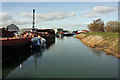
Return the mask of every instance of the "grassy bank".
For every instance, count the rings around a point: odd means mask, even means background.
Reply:
[[[84,44],[88,46],[93,48],[97,48],[105,51],[107,53],[105,54],[110,54],[115,56],[119,58],[120,58],[120,53],[119,55],[120,50],[119,52],[118,38],[118,33],[114,33],[100,32],[92,32],[90,33],[84,33],[80,34],[75,37],[76,38],[80,39]],[[119,35],[120,37],[120,34]]]

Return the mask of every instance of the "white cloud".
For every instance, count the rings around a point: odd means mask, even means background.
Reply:
[[[49,24],[44,23],[39,25],[42,29],[44,29],[49,28],[47,29],[52,28],[62,28],[66,30],[72,30],[70,31],[77,30],[87,29],[87,23],[58,23],[60,24],[56,23],[47,23]]]
[[[95,7],[94,7],[92,11],[98,13],[108,13],[112,12],[116,10],[116,8],[104,6],[97,6]]]
[[[83,18],[91,18],[105,16],[107,13],[107,15],[112,12],[117,10],[117,9],[113,7],[101,6],[95,6],[91,11],[83,15]]]
[[[44,21],[57,20],[66,18],[75,16],[75,12],[68,13],[66,12],[53,12],[49,13],[41,14],[36,14],[36,21],[40,22],[38,21]],[[24,13],[26,12],[22,13],[19,15],[27,18],[32,18],[32,13]]]
[[[0,13],[0,18],[2,21],[0,23],[1,26],[6,26],[13,23],[14,24],[19,25],[28,24],[32,23],[30,21],[20,20],[13,20],[11,15],[7,13]]]
[[[14,23],[18,25],[31,24],[32,22],[31,21],[19,20],[13,20]]]
[[[100,15],[92,13],[87,13],[81,17],[86,18],[91,18],[96,17],[100,17]]]
[[[0,21],[0,25],[5,26],[6,26],[13,23],[14,24],[18,25],[19,26],[23,25],[32,24],[32,15],[33,17],[32,13],[28,13],[24,12],[19,14],[21,15],[19,16],[23,16],[20,18],[25,17],[21,20],[13,20],[11,15],[7,13],[0,13],[0,18],[2,21],[1,23]],[[68,13],[66,12],[50,12],[52,13],[40,14],[36,14],[36,22],[47,21],[56,20],[63,19],[75,16],[75,12]],[[29,20],[26,20],[27,19]]]
[[[8,20],[4,22],[2,21],[0,24],[0,25],[5,26],[6,26],[13,23],[14,24],[21,26],[19,25],[29,24],[33,22],[21,20]]]
[[[24,12],[19,14],[21,15],[20,16],[28,17],[32,17],[32,14],[31,14]]]
[[[76,15],[75,12],[71,12],[71,14],[70,12],[68,16],[75,16]]]
[[[12,17],[7,13],[0,13],[0,20],[5,21],[12,20]]]

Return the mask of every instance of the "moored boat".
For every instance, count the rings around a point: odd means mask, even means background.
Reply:
[[[63,37],[63,34],[62,33],[58,33],[57,32],[56,37]]]
[[[18,55],[18,52],[25,51],[29,50],[30,49],[30,45],[29,47],[31,40],[31,38],[10,38],[6,39],[1,39],[0,42],[3,42],[1,43],[0,43],[2,48],[2,59],[8,58],[12,56]]]
[[[30,44],[31,49],[35,49],[44,48],[46,45],[46,40],[44,38],[40,37],[35,37],[31,39],[31,46]]]
[[[62,35],[67,36],[73,36],[75,34],[68,32],[66,32]]]

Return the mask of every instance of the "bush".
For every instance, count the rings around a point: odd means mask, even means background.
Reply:
[[[107,22],[105,27],[104,27],[106,32],[120,32],[120,23],[117,21],[111,21]]]
[[[96,19],[98,20],[94,20],[93,23],[91,23],[87,26],[90,31],[93,32],[103,32],[104,30],[104,21],[103,23],[102,19]]]

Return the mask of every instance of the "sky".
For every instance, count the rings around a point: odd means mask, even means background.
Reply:
[[[1,0],[1,2],[119,2],[119,0]]]
[[[62,28],[70,30],[78,30],[87,29],[87,26],[88,24],[93,22],[93,20],[95,20],[99,18],[101,18],[104,22],[105,23],[109,21],[113,21],[118,20],[118,3],[116,2],[2,2],[2,11],[0,14],[1,14],[0,19],[2,19],[2,26],[0,27],[6,26],[12,23],[16,24],[20,29],[25,28],[32,28],[32,10],[34,9],[36,10],[35,19],[35,28],[39,28],[43,29],[50,28]]]

